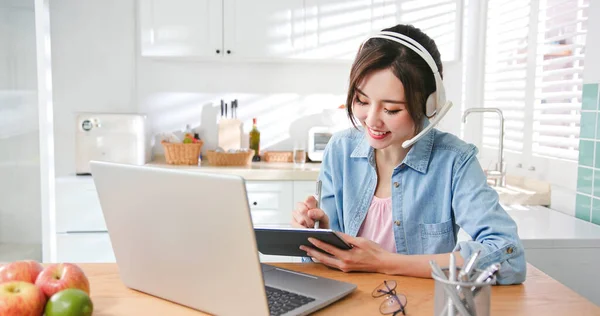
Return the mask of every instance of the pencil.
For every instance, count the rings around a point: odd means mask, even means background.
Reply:
[[[316,200],[317,198],[316,208],[320,208],[321,200],[321,191],[322,181],[320,180],[319,179],[316,183]],[[319,229],[319,223],[318,219],[315,223],[314,227],[315,229]]]

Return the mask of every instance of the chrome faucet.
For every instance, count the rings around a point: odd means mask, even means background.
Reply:
[[[497,113],[499,117],[500,122],[499,141],[499,149],[498,160],[496,170],[491,170],[487,171],[487,177],[494,179],[495,186],[500,187],[505,186],[505,170],[503,156],[503,150],[504,128],[504,119],[502,111],[498,108],[467,108],[463,114],[462,119],[463,123],[466,123],[466,119],[469,114],[475,112],[488,112]]]

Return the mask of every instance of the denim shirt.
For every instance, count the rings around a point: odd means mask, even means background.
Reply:
[[[526,264],[523,246],[518,236],[516,224],[499,203],[499,197],[496,191],[487,184],[486,177],[476,157],[477,148],[450,134],[434,129],[412,146],[401,164],[395,167],[391,178],[393,227],[397,253],[410,255],[419,254],[437,254],[458,251],[465,260],[475,251],[481,250],[477,268],[483,268],[493,263],[502,263],[497,278],[498,284],[514,284],[524,282],[526,273]],[[333,135],[325,149],[319,177],[322,182],[322,196],[321,207],[330,218],[330,229],[356,236],[366,216],[377,185],[377,175],[375,167],[374,149],[370,146],[362,129],[350,128]],[[457,232],[461,227],[473,240],[457,243]]]

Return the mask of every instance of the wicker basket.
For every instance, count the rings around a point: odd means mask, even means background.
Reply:
[[[165,153],[166,162],[169,164],[180,165],[197,165],[201,149],[203,145],[203,141],[201,140],[197,143],[172,143],[164,141],[160,142],[163,146]]]
[[[217,152],[212,150],[208,150],[206,154],[208,161],[209,165],[218,166],[248,166],[252,163],[252,158],[254,155],[254,150],[246,152],[237,152],[233,153],[227,152]]]
[[[293,162],[293,152],[289,151],[268,151],[263,154],[263,160],[266,162]]]

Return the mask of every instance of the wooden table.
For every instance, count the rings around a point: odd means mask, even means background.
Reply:
[[[313,263],[277,263],[273,265],[289,269],[354,283],[358,286],[357,290],[345,298],[315,313],[315,315],[380,315],[379,306],[383,298],[372,298],[371,291],[384,280],[396,280],[398,284],[397,291],[408,296],[407,315],[433,315],[434,301],[434,280],[369,273],[344,273]],[[523,285],[505,286],[494,286],[492,290],[491,315],[600,315],[600,308],[531,265],[528,265],[527,281]],[[167,315],[171,316],[188,315],[205,315],[205,314],[125,287],[119,278],[117,265],[110,264],[80,264],[90,280],[95,316],[108,315]]]

